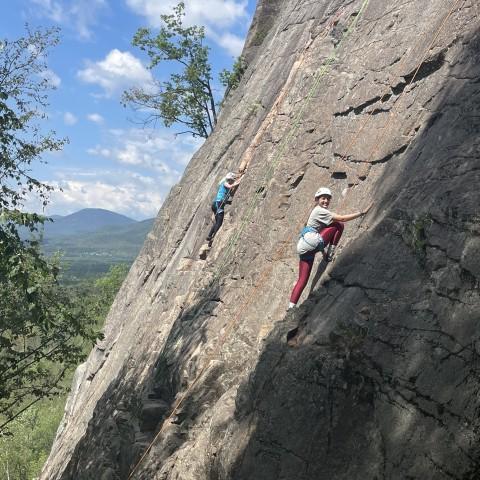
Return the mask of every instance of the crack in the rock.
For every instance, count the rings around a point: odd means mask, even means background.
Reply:
[[[377,108],[370,112],[370,115],[374,116],[383,113],[388,113],[390,112],[390,108]]]
[[[376,165],[386,163],[394,157],[399,155],[406,151],[410,143],[408,143],[401,146],[397,149],[383,157],[379,159],[375,160],[368,160],[356,159],[349,156],[344,156],[343,154],[336,152],[333,153],[334,157],[338,157],[345,161],[353,164],[357,164]]]
[[[154,263],[151,268],[148,271],[143,277],[141,285],[144,286],[147,281],[153,272],[156,266]]]
[[[370,287],[362,285],[359,283],[354,282],[350,283],[347,284],[344,278],[340,277],[335,277],[333,273],[333,271],[331,275],[331,280],[337,282],[345,288],[358,288],[363,291],[367,290],[378,291],[383,293],[387,293],[388,291],[386,289],[378,287]]]
[[[405,144],[400,147],[392,152],[381,158],[380,159],[369,162],[371,165],[375,165],[385,163],[392,159],[392,158],[401,154],[408,148],[408,144]]]
[[[403,92],[407,86],[410,86],[426,78],[434,73],[444,65],[445,61],[445,54],[447,49],[443,49],[431,58],[424,60],[417,72],[417,68],[407,74],[402,76],[403,81],[396,85],[391,87],[393,94],[397,96]]]
[[[297,453],[288,448],[281,444],[277,441],[272,440],[266,441],[268,440],[259,440],[259,443],[266,445],[272,446],[275,448],[279,449],[288,454],[293,456],[301,461],[307,466],[309,465],[309,461]]]
[[[350,107],[346,110],[339,112],[334,113],[334,117],[340,117],[347,116],[352,112],[356,115],[362,113],[365,109],[381,100],[383,98],[379,96],[377,96],[355,107]]]
[[[468,306],[475,306],[475,304],[468,303],[461,300],[460,298],[456,297],[450,295],[445,292],[441,292],[437,289],[435,289],[435,294],[442,298],[448,299],[449,300],[453,303],[455,303]]]
[[[398,96],[404,91],[407,86],[412,85],[426,78],[434,73],[444,65],[446,49],[443,49],[434,56],[424,61],[418,70],[416,69],[403,76],[403,81],[402,81],[396,85],[390,87],[392,94],[388,94],[381,96],[376,96],[373,98],[368,100],[357,106],[352,106],[343,111],[334,113],[334,117],[342,117],[347,116],[353,112],[355,115],[359,115],[370,106],[380,101],[383,103],[387,102],[393,95]],[[373,115],[389,111],[390,109],[377,108],[370,112]]]
[[[219,162],[224,156],[228,151],[235,141],[240,137],[240,133],[236,133],[225,145],[223,149],[221,150],[217,156],[217,159],[215,160],[211,163],[211,167],[208,172],[206,176],[208,178],[212,173],[215,168]]]

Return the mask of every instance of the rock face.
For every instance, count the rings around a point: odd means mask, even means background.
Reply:
[[[479,417],[480,401],[480,298],[480,188],[480,6],[478,0],[435,0],[411,2],[343,0],[261,0],[244,50],[250,64],[238,89],[228,98],[215,131],[191,161],[180,184],[173,188],[109,315],[104,339],[78,373],[66,415],[41,479],[275,480],[480,479]],[[313,193],[323,184],[333,190],[332,210],[349,214],[373,200],[375,205],[366,217],[348,223],[334,263],[319,265],[295,313],[284,314],[297,273],[296,237],[312,206]],[[210,203],[221,175],[242,165],[249,167],[206,261],[197,255],[210,226]],[[288,346],[286,332],[297,327]]]

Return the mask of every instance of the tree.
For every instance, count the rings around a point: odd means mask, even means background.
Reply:
[[[93,322],[82,310],[82,304],[75,304],[67,291],[58,284],[57,278],[59,270],[57,261],[46,259],[41,253],[36,238],[24,239],[27,231],[33,234],[46,219],[35,213],[23,213],[20,209],[29,195],[37,195],[46,205],[51,187],[31,176],[31,162],[39,161],[42,153],[61,149],[67,140],[55,138],[55,132],[42,133],[40,122],[45,119],[45,110],[48,105],[48,92],[51,87],[46,73],[46,59],[50,49],[58,43],[58,29],[29,31],[27,26],[27,35],[14,41],[4,40],[0,42],[0,294],[0,433],[17,416],[42,398],[56,395],[63,390],[61,381],[68,369],[84,357],[84,341],[93,342],[97,335],[93,327]]]
[[[184,28],[183,21],[185,10],[184,2],[180,2],[173,10],[173,14],[160,16],[164,24],[157,35],[153,35],[150,29],[144,28],[138,29],[133,39],[132,44],[148,54],[150,61],[149,69],[157,67],[162,62],[170,62],[178,67],[178,72],[170,75],[169,80],[162,82],[156,81],[157,92],[143,88],[133,88],[125,92],[122,101],[124,105],[130,104],[137,110],[150,112],[144,121],[147,124],[161,119],[167,128],[177,123],[187,128],[179,134],[186,133],[206,138],[212,133],[217,121],[217,104],[212,86],[212,75],[209,60],[209,48],[204,45],[205,33],[204,27],[193,26]]]
[[[82,298],[82,302],[87,311],[89,316],[93,319],[98,329],[102,328],[106,317],[118,291],[120,288],[129,270],[129,266],[125,264],[117,264],[110,267],[109,272],[97,279],[92,286],[90,281],[86,282],[74,287],[74,291]]]
[[[43,152],[61,150],[67,139],[57,139],[54,132],[43,133],[37,121],[46,119],[45,109],[48,105],[48,91],[53,87],[48,79],[46,60],[50,49],[59,43],[58,29],[39,30],[32,32],[27,28],[27,35],[14,41],[4,40],[0,41],[0,184],[1,191],[0,209],[16,208],[23,203],[28,192],[37,192],[45,205],[48,200],[48,193],[53,188],[32,177],[29,170],[32,161],[37,160]]]
[[[10,435],[0,435],[0,479],[31,480],[38,477],[51,449],[53,441],[64,411],[65,398],[61,397],[54,400],[41,402],[27,410],[9,425]]]
[[[220,81],[226,87],[224,98],[226,98],[231,91],[237,88],[244,73],[245,73],[247,66],[245,59],[241,56],[239,56],[234,63],[232,67],[232,72],[227,69],[223,69],[220,73]]]
[[[0,478],[9,478],[19,480],[28,480],[38,477],[42,467],[49,454],[57,429],[62,417],[66,400],[66,395],[62,395],[57,398],[41,401],[24,412],[9,424],[10,435],[3,435],[0,431]],[[98,279],[92,285],[91,281],[86,280],[79,285],[72,286],[68,290],[74,309],[79,304],[83,305],[88,313],[95,320],[97,328],[102,328],[109,309],[128,271],[128,265],[119,264],[112,266],[107,274]],[[63,382],[64,385],[68,385],[73,375],[72,368]]]

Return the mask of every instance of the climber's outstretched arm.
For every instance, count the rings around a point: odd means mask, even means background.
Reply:
[[[349,214],[341,214],[333,213],[332,211],[332,218],[334,221],[347,222],[358,218],[362,216],[366,215],[373,205],[373,201],[363,210],[355,213]]]

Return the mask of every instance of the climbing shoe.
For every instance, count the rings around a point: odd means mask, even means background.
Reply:
[[[334,245],[329,245],[328,250],[329,251],[324,251],[323,256],[324,260],[328,263],[332,261],[334,257],[335,253],[336,246]]]
[[[210,249],[210,246],[206,244],[205,244],[201,246],[199,252],[199,257],[201,260],[205,260]]]

